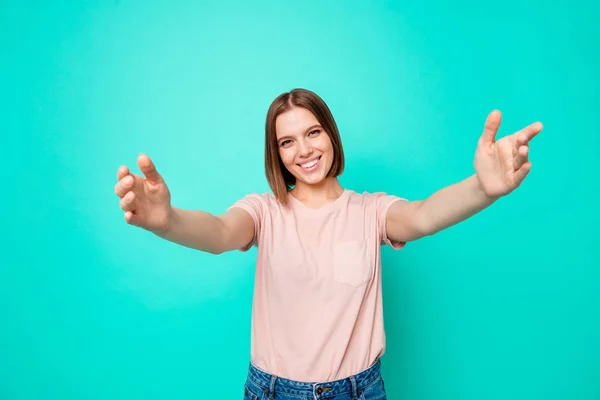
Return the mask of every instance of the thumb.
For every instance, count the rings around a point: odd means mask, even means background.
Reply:
[[[499,110],[493,110],[488,116],[485,123],[483,133],[480,140],[484,145],[492,145],[495,141],[497,132],[499,128],[501,121],[501,114]]]
[[[157,171],[155,166],[151,160],[148,156],[142,153],[138,157],[138,165],[141,171],[145,176],[148,181],[153,184],[157,184],[163,182],[161,175]]]

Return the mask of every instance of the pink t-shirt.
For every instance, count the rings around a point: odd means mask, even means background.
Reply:
[[[299,381],[322,382],[344,378],[369,368],[385,351],[385,336],[382,307],[380,246],[385,243],[396,249],[402,248],[406,243],[390,241],[386,234],[386,212],[393,202],[407,200],[382,193],[358,193],[346,189],[339,198],[319,209],[309,208],[291,195],[289,206],[284,206],[270,193],[249,195],[235,203],[232,207],[241,207],[251,214],[255,224],[255,235],[253,241],[240,250],[247,251],[253,244],[258,247],[252,315],[251,360],[258,368],[280,377]]]

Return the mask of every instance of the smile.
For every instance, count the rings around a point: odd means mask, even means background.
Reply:
[[[309,172],[316,169],[319,163],[321,156],[320,156],[317,158],[302,164],[297,164],[301,166],[303,170]]]

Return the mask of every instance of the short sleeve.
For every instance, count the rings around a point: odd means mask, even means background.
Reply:
[[[265,214],[265,210],[267,209],[265,199],[260,194],[250,194],[234,203],[229,209],[236,207],[246,210],[252,218],[254,222],[254,236],[251,242],[238,250],[245,252],[249,250],[252,246],[258,246],[260,236]]]
[[[408,200],[396,196],[383,193],[375,193],[376,199],[376,211],[378,231],[381,245],[386,244],[396,250],[402,249],[406,244],[406,242],[393,241],[388,238],[386,225],[388,208],[397,201],[408,202]]]

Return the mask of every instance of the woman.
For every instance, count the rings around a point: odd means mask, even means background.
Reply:
[[[145,177],[134,175],[124,166],[119,168],[116,190],[127,223],[146,229],[167,240],[215,254],[236,249],[247,251],[253,244],[258,247],[252,319],[251,361],[245,388],[245,399],[385,399],[385,391],[378,361],[386,349],[382,310],[380,245],[385,243],[398,250],[408,242],[437,232],[471,216],[517,188],[529,172],[528,143],[543,128],[539,122],[500,140],[495,140],[501,117],[497,110],[489,115],[476,151],[474,176],[438,191],[424,201],[411,201],[382,193],[357,193],[342,187],[337,179],[344,170],[344,154],[337,126],[325,102],[311,90],[295,89],[276,98],[269,108],[266,123],[265,163],[267,179],[274,194],[251,194],[235,203],[223,215],[215,216],[205,212],[183,210],[171,206],[167,185],[147,155],[139,155],[138,164]]]

